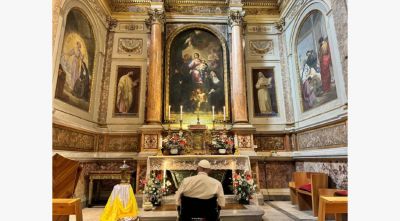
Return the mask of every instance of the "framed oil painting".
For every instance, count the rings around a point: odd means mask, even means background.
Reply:
[[[140,67],[124,66],[118,66],[116,73],[115,97],[114,104],[114,116],[122,116],[131,115],[135,116],[138,114],[140,95],[140,79],[141,71]]]
[[[195,123],[198,115],[202,123],[212,123],[212,112],[214,108],[215,119],[222,119],[224,106],[226,111],[226,118],[229,119],[228,109],[228,90],[226,56],[226,45],[225,41],[206,28],[191,28],[180,32],[176,36],[172,36],[172,40],[167,45],[167,68],[166,79],[165,116],[169,115],[168,110],[170,104],[171,111],[170,118],[179,119],[180,109],[181,104],[184,115],[184,121],[190,123]]]
[[[90,23],[85,16],[78,9],[73,9],[68,13],[66,24],[62,48],[56,88],[55,98],[85,111],[88,111],[90,102],[91,92],[93,77],[93,69],[95,46],[95,41]]]
[[[273,68],[253,68],[251,73],[252,77],[254,108],[254,117],[263,117],[267,116],[270,117],[274,117],[278,115],[278,108],[276,92],[274,72]]]
[[[328,39],[324,17],[320,11],[314,10],[306,17],[300,27],[296,43],[297,63],[297,69],[299,74],[302,108],[304,112],[324,104],[337,98],[336,86],[332,66],[332,61],[329,38]]]

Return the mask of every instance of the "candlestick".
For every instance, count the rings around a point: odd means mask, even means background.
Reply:
[[[215,120],[215,116],[214,112],[215,106],[212,106],[212,116],[213,122]]]
[[[226,113],[225,106],[223,106],[223,118],[225,122],[226,120]]]
[[[182,122],[183,116],[183,105],[180,105],[180,119]]]
[[[171,106],[172,105],[169,105],[168,116],[168,120],[170,120]]]

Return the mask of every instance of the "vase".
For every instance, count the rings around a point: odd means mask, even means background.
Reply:
[[[170,154],[173,155],[177,155],[179,152],[178,148],[171,148],[170,150]]]
[[[239,199],[239,202],[240,204],[249,205],[249,199]]]
[[[150,200],[150,201],[154,207],[160,206],[161,204],[161,200],[160,200],[157,198],[156,197],[152,197]]]
[[[223,148],[219,149],[218,148],[218,153],[221,154],[226,154],[226,149],[221,149]]]

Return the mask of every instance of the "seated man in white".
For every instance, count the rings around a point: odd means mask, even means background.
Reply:
[[[211,221],[219,220],[219,208],[225,206],[225,199],[222,184],[217,180],[207,175],[211,170],[211,164],[206,160],[201,160],[198,164],[198,169],[197,167],[198,174],[195,176],[185,178],[177,191],[175,196],[180,216],[179,220],[184,221],[198,220]]]

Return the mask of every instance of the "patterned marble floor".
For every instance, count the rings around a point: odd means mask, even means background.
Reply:
[[[312,216],[312,211],[299,211],[296,206],[291,205],[290,201],[267,201],[262,207],[266,214],[263,217],[263,221],[315,221],[318,219]],[[84,221],[99,221],[102,212],[104,208],[83,208],[83,215]],[[75,221],[75,216],[70,216],[70,221]]]

